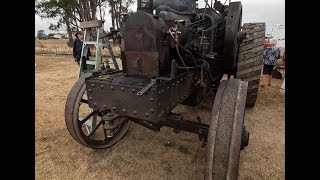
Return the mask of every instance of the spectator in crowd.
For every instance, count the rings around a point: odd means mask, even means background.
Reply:
[[[272,74],[272,72],[276,64],[278,58],[279,60],[280,56],[280,50],[277,46],[276,48],[277,41],[276,39],[272,39],[269,46],[265,48],[263,55],[264,62],[263,63],[263,71],[262,82],[261,87],[265,87],[265,85],[271,86]]]

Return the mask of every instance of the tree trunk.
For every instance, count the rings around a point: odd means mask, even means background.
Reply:
[[[97,13],[96,9],[97,5],[96,0],[90,0],[90,4],[91,14],[91,19],[89,20],[93,20],[97,19],[96,16],[96,11]]]
[[[68,36],[68,41],[67,45],[70,47],[74,46],[73,45],[73,40],[72,33],[69,20],[68,18],[64,17],[64,20],[66,25]]]
[[[114,4],[112,4],[114,3],[110,4],[111,8],[111,18],[112,20],[111,19],[112,23],[112,27],[115,28],[115,17]]]

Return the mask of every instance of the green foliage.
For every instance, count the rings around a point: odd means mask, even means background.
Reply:
[[[47,35],[45,34],[44,30],[39,30],[37,33],[37,38],[40,39],[47,39]]]

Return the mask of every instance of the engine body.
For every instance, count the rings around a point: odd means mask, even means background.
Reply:
[[[225,65],[227,61],[235,61],[235,59],[229,59],[224,58],[226,53],[225,42],[225,18],[223,14],[219,13],[211,8],[201,9],[196,8],[196,0],[158,0],[154,1],[148,0],[138,0],[138,11],[131,14],[127,17],[121,32],[123,35],[121,50],[121,55],[123,70],[120,72],[108,73],[108,78],[101,79],[103,72],[86,80],[86,85],[88,89],[88,95],[91,99],[88,103],[90,107],[96,110],[107,110],[117,114],[150,122],[157,123],[166,117],[177,105],[182,104],[193,106],[198,105],[207,94],[211,90],[218,86],[223,74],[234,69],[234,66],[228,69]]]

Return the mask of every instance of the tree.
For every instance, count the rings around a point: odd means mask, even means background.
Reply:
[[[40,39],[47,39],[47,35],[45,34],[44,30],[39,30],[37,33],[37,38]]]
[[[35,13],[39,15],[40,17],[45,18],[58,18],[58,22],[55,24],[50,24],[49,30],[59,30],[63,24],[67,26],[66,27],[69,39],[68,44],[71,47],[73,43],[72,31],[79,30],[79,22],[93,20],[97,19],[96,15],[97,13],[98,7],[100,7],[99,11],[101,16],[101,3],[106,0],[45,0],[39,1],[35,0],[36,8]],[[129,6],[135,1],[131,0],[107,0],[109,4],[111,9],[112,23],[113,28],[120,28],[121,14],[129,12]]]
[[[36,1],[36,14],[43,18],[58,18],[58,22],[55,24],[50,24],[49,30],[58,30],[63,23],[66,27],[69,39],[68,46],[72,46],[73,41],[72,34],[73,29],[79,30],[79,22],[83,21],[87,21],[96,19],[96,13],[97,7],[99,0],[45,0],[41,1]]]
[[[54,34],[53,33],[49,33],[47,36],[48,39],[55,39],[54,36]]]
[[[134,0],[108,0],[109,5],[110,7],[110,11],[109,11],[111,15],[112,23],[113,28],[118,29],[120,28],[121,19],[121,15],[124,13],[129,13],[129,6],[133,4],[134,2]]]

